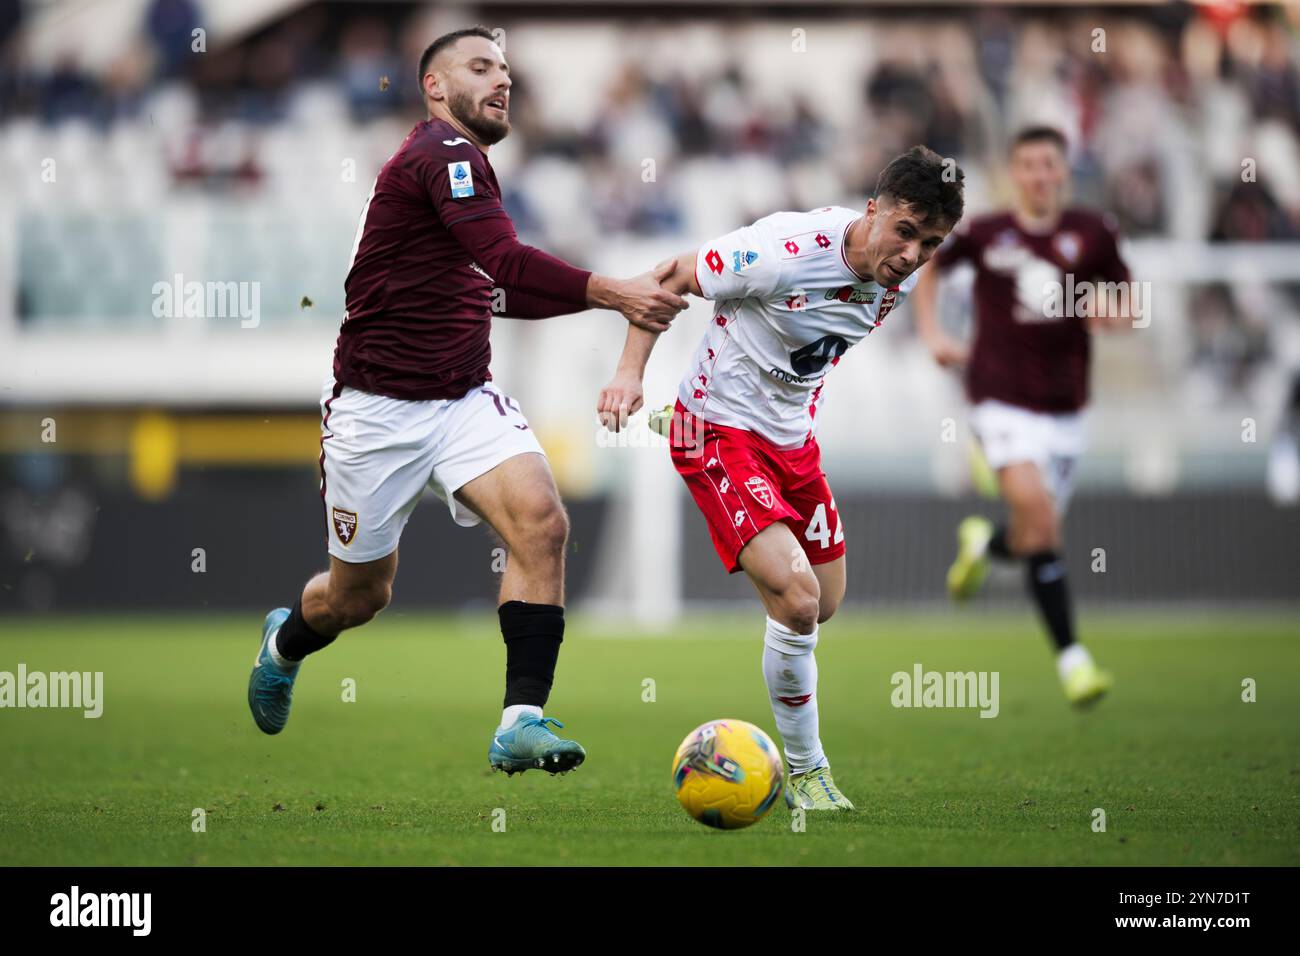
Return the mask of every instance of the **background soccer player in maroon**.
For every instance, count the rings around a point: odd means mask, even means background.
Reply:
[[[486,153],[509,132],[510,69],[488,29],[478,27],[444,35],[425,50],[418,69],[429,118],[416,126],[380,171],[362,214],[346,284],[346,310],[335,353],[333,375],[322,392],[321,491],[326,516],[330,569],[312,578],[293,607],[270,612],[248,689],[254,721],[267,733],[278,733],[287,722],[294,680],[304,657],[332,642],[341,631],[368,622],[390,602],[401,531],[427,486],[446,502],[456,523],[469,527],[484,519],[505,542],[508,558],[500,589],[499,621],[507,650],[505,707],[488,753],[491,767],[511,773],[537,767],[559,773],[580,765],[586,754],[576,742],[559,738],[547,726],[558,722],[543,716],[564,631],[564,550],[569,524],[545,456],[517,403],[491,382],[489,333],[493,312],[516,318],[544,318],[598,307],[613,309],[646,330],[662,331],[686,303],[647,274],[632,280],[610,280],[572,266],[518,241]]]
[[[1033,126],[1016,136],[1010,149],[1010,174],[1016,196],[1012,211],[971,218],[949,238],[922,275],[913,297],[919,332],[940,365],[964,368],[973,429],[1009,509],[1009,522],[996,527],[984,517],[968,517],[958,529],[959,555],[948,575],[948,591],[959,599],[973,595],[984,579],[988,558],[1026,562],[1028,587],[1057,649],[1058,671],[1068,700],[1079,705],[1095,701],[1110,688],[1111,675],[1099,670],[1076,637],[1061,548],[1061,517],[1068,503],[1077,461],[1085,446],[1084,411],[1088,398],[1091,331],[1130,326],[1129,276],[1110,227],[1097,212],[1063,206],[1069,172],[1064,137],[1054,128]],[[969,346],[943,333],[936,315],[937,272],[965,260],[975,267],[974,339]],[[1086,288],[1091,296],[1077,299],[1075,292]]]

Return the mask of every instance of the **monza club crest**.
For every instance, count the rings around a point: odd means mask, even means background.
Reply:
[[[745,485],[753,497],[766,509],[771,509],[773,501],[773,497],[769,486],[764,478],[760,476],[752,476],[746,480]]]
[[[334,507],[332,511],[332,523],[337,537],[344,546],[349,546],[356,534],[358,519],[357,514]]]

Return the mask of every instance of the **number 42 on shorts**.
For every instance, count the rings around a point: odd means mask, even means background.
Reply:
[[[844,538],[842,526],[833,498],[830,503],[830,507],[835,519],[834,537],[832,541],[830,526],[828,522],[825,503],[818,503],[805,532],[805,539],[810,542],[815,542],[823,549],[842,542]]]

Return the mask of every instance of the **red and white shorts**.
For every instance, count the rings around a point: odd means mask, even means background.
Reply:
[[[716,551],[730,574],[741,570],[738,558],[743,547],[763,529],[780,520],[786,523],[794,533],[810,564],[825,564],[845,555],[844,531],[830,489],[820,464],[820,448],[814,438],[796,450],[781,450],[754,432],[702,422],[684,426],[687,433],[702,424],[703,444],[689,449],[680,441],[672,442],[671,457],[707,522]],[[694,419],[679,401],[676,407],[676,421],[691,423]]]

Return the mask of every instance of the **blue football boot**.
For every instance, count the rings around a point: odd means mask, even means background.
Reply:
[[[248,689],[248,703],[257,726],[266,734],[276,734],[283,730],[289,717],[293,686],[301,664],[296,664],[287,670],[280,668],[271,657],[268,647],[269,641],[291,614],[290,608],[277,608],[267,615],[263,626],[261,646],[250,677]]]
[[[579,766],[585,759],[585,750],[576,741],[560,738],[550,731],[547,723],[561,729],[564,725],[554,718],[533,716],[524,714],[509,728],[497,728],[488,755],[491,769],[505,771],[508,776],[531,769],[542,769],[552,774],[565,773]]]

